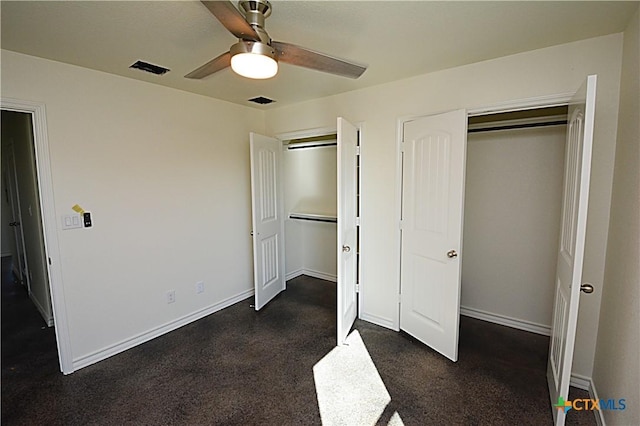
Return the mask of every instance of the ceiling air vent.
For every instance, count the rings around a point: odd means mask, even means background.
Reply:
[[[169,71],[169,69],[164,67],[152,64],[142,61],[137,61],[128,68],[138,69],[142,71],[148,72],[157,75],[163,75]]]
[[[249,102],[252,102],[263,105],[269,104],[275,102],[274,100],[264,97],[260,96],[250,99],[249,98]]]

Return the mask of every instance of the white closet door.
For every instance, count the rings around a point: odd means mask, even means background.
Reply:
[[[282,144],[279,140],[251,132],[250,137],[252,207],[255,309],[259,310],[278,294],[285,289],[284,225],[283,204],[283,194],[281,178],[282,160]]]
[[[343,345],[357,314],[356,274],[357,270],[357,231],[356,226],[357,204],[357,185],[356,154],[358,139],[358,131],[355,126],[342,118],[337,119],[337,192],[338,196],[337,207],[338,216],[337,231],[338,252],[337,315],[337,345]]]
[[[569,106],[569,119],[565,152],[565,172],[560,242],[557,261],[556,292],[547,371],[547,379],[555,425],[564,425],[567,409],[565,405],[568,395],[574,348],[582,275],[586,229],[595,107],[596,87],[597,76],[591,75],[573,98]]]
[[[467,115],[465,109],[422,118],[405,123],[403,143],[403,182],[400,328],[453,361],[457,361],[461,278],[461,259],[465,161],[467,126]]]

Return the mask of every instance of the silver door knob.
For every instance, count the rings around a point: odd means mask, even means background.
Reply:
[[[580,285],[580,290],[585,293],[588,294],[589,294],[593,293],[594,289],[593,285],[587,283]]]
[[[447,256],[450,258],[454,258],[458,256],[458,254],[455,250],[451,250],[447,252]]]
[[[351,248],[349,247],[351,246],[345,245],[342,246],[342,251],[345,252],[350,252]]]

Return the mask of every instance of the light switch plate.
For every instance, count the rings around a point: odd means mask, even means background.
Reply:
[[[65,230],[71,229],[82,228],[83,224],[83,223],[81,215],[77,214],[72,214],[70,215],[63,215],[62,218],[62,229]]]

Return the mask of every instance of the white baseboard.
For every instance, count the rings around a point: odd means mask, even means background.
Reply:
[[[54,323],[53,315],[47,312],[38,299],[33,296],[33,293],[30,293],[29,296],[31,300],[36,307],[39,312],[47,325],[47,327],[51,327],[55,324]]]
[[[595,385],[592,378],[588,378],[589,386],[589,390],[588,388],[589,394],[591,399],[598,400],[600,399],[597,392]],[[596,422],[598,426],[606,426],[606,422],[605,422],[602,410],[593,410]]]
[[[322,272],[308,269],[304,269],[302,274],[307,275],[316,278],[325,280],[333,282],[337,282],[337,276],[335,275],[329,274]]]
[[[540,324],[528,321],[488,312],[472,308],[461,306],[460,309],[460,314],[465,316],[490,322],[542,335],[550,336],[551,332],[550,326]]]
[[[572,374],[570,380],[570,386],[572,386],[576,388],[588,391],[590,391],[591,385],[591,378],[577,374]]]
[[[73,371],[77,370],[103,360],[172,331],[232,305],[249,297],[254,294],[254,290],[250,289],[197,311],[132,337],[89,354],[76,358],[72,361],[73,365]]]
[[[390,329],[395,331],[399,331],[395,325],[393,320],[375,315],[365,313],[361,313],[359,319]]]
[[[312,277],[329,281],[333,282],[337,282],[337,276],[335,275],[329,274],[322,272],[304,268],[302,268],[295,271],[288,273],[285,277],[287,281],[302,275],[306,275]]]
[[[304,269],[301,268],[292,272],[287,273],[285,277],[286,282],[287,281],[295,278],[304,274]]]

